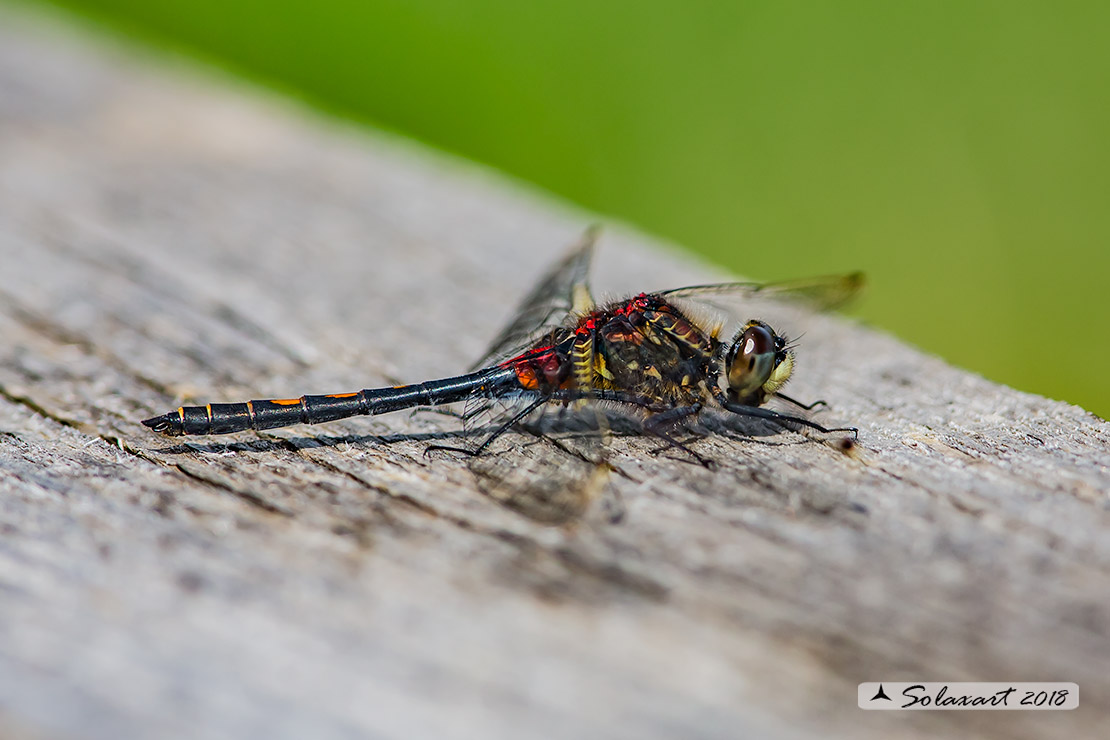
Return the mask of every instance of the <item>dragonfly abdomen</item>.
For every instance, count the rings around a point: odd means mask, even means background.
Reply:
[[[462,401],[477,393],[492,396],[505,394],[521,388],[515,372],[507,368],[492,368],[460,376],[389,388],[367,389],[350,393],[319,395],[306,395],[298,398],[253,400],[247,402],[181,407],[164,415],[145,420],[143,424],[158,432],[174,436],[187,435],[225,434],[242,431],[271,429],[303,423],[317,424],[360,415],[374,415],[422,406],[434,406]]]

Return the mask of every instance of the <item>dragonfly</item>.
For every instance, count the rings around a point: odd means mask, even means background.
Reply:
[[[433,445],[427,449],[455,451],[479,458],[501,437],[542,408],[584,408],[600,405],[634,412],[642,421],[642,430],[708,466],[709,462],[678,437],[674,431],[709,408],[732,415],[765,420],[786,428],[804,427],[823,434],[846,432],[859,436],[856,427],[826,427],[806,417],[765,407],[773,397],[808,411],[825,402],[804,404],[781,391],[795,370],[794,348],[786,337],[761,319],[749,319],[725,336],[723,319],[697,318],[697,305],[719,308],[721,303],[760,296],[806,300],[823,308],[838,307],[858,291],[863,281],[860,273],[777,283],[725,282],[643,293],[599,305],[593,299],[587,279],[598,230],[592,229],[534,287],[479,362],[462,375],[410,384],[340,393],[181,407],[141,422],[154,431],[166,435],[213,435],[329,422],[360,415],[375,415],[417,408],[430,408],[465,402],[469,409],[459,416],[471,418],[499,403],[506,408],[482,442],[472,449]]]

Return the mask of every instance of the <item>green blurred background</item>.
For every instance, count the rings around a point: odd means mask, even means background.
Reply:
[[[58,3],[160,45],[184,49],[339,113],[493,165],[598,211],[621,217],[686,245],[748,276],[770,279],[860,268],[868,272],[871,289],[860,311],[864,318],[952,361],[1019,388],[1074,402],[1110,416],[1110,347],[1101,332],[1110,310],[1110,206],[1110,2],[848,1],[834,2],[524,2],[505,0],[316,0],[62,0]]]

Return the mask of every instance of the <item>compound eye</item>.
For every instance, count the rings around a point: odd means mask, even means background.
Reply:
[[[751,405],[760,405],[768,393],[767,385],[778,365],[776,361],[776,337],[770,327],[760,322],[751,322],[734,342],[727,359],[728,392],[730,399],[736,402]]]
[[[754,363],[755,356],[762,355],[774,352],[774,339],[770,331],[763,326],[757,325],[749,327],[742,335],[739,349],[742,356],[749,359],[749,363]]]

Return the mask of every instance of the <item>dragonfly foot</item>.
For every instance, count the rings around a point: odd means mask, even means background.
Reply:
[[[717,469],[717,464],[714,460],[704,457],[689,447],[688,444],[669,438],[664,438],[666,444],[650,451],[650,454],[656,456],[665,452],[671,449],[679,449],[687,455],[692,458],[694,462],[708,470],[712,471]]]
[[[480,453],[476,451],[464,448],[442,445],[429,445],[424,450],[423,455],[425,458],[429,457],[431,453],[436,451],[460,453],[469,457],[473,457]]]
[[[808,411],[820,406],[828,407],[829,404],[824,400],[820,399],[809,404],[806,404],[778,391],[775,396],[783,400],[800,408]]]

